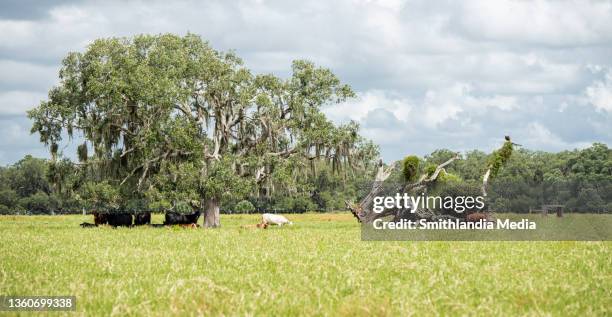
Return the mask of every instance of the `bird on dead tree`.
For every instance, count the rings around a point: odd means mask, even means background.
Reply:
[[[511,140],[510,136],[507,135],[504,137],[507,142],[511,142]],[[519,146],[520,146],[522,145],[512,142],[512,145]]]

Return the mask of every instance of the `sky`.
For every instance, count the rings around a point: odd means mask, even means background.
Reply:
[[[477,149],[490,152],[502,143],[504,135],[511,135],[514,141],[532,150],[557,151],[586,147],[595,141],[612,145],[612,1],[404,1],[400,0],[380,1],[264,1],[61,1],[4,0],[0,2],[0,165],[12,164],[27,154],[48,158],[48,152],[35,135],[30,134],[31,123],[26,116],[26,111],[38,105],[57,82],[62,58],[70,51],[84,51],[95,38],[130,36],[143,33],[196,33],[220,51],[234,50],[254,73],[271,73],[288,77],[292,59],[307,59],[329,69],[356,91],[357,97],[344,103],[326,106],[323,111],[337,124],[353,119],[361,124],[361,134],[379,144],[385,162],[411,154],[424,155],[440,148],[462,151]],[[75,157],[73,143],[65,146],[66,156]]]

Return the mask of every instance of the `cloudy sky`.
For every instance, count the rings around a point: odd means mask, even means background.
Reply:
[[[359,97],[344,104],[326,107],[325,111],[336,123],[353,119],[361,123],[362,133],[380,145],[384,160],[397,159],[409,153],[426,154],[439,147],[460,151],[478,149],[489,151],[498,146],[505,133],[529,149],[554,151],[584,147],[595,141],[612,144],[612,1],[606,1],[389,1],[145,1],[53,1],[5,0],[0,3],[0,165],[10,164],[29,153],[39,156],[48,156],[37,136],[29,134],[31,124],[24,113],[38,104],[56,82],[61,59],[70,51],[83,51],[94,38],[116,36],[128,36],[141,33],[197,33],[219,50],[234,49],[254,72],[270,72],[286,77],[293,59],[308,59],[329,68],[357,91]]]

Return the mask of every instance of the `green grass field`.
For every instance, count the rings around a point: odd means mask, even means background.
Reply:
[[[77,299],[77,315],[245,315],[270,316],[315,315],[364,316],[391,315],[479,315],[490,316],[513,315],[610,315],[612,311],[612,242],[364,242],[360,240],[360,228],[350,214],[287,215],[296,225],[265,230],[243,229],[240,225],[258,222],[258,215],[222,216],[222,228],[214,230],[171,228],[79,228],[78,223],[92,220],[90,216],[0,216],[0,295],[75,295]],[[161,216],[156,214],[154,222],[161,223]]]

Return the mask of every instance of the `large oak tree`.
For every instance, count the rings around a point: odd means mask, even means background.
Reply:
[[[308,61],[294,61],[291,76],[285,79],[269,74],[253,75],[235,54],[216,51],[196,35],[179,36],[167,34],[158,36],[141,35],[130,38],[111,38],[95,40],[84,53],[74,52],[67,55],[60,71],[60,84],[50,90],[48,99],[28,113],[33,122],[32,132],[40,134],[41,141],[48,145],[53,157],[57,156],[63,138],[77,135],[85,141],[77,148],[81,168],[94,171],[100,181],[107,181],[119,187],[124,196],[145,198],[153,205],[171,210],[180,206],[204,210],[205,227],[219,227],[219,205],[223,195],[242,195],[250,191],[266,191],[273,173],[294,160],[327,161],[335,167],[355,164],[350,159],[372,153],[372,146],[363,142],[354,123],[338,127],[331,123],[321,111],[321,106],[342,101],[354,95],[349,86],[342,84],[330,70],[316,67]]]

